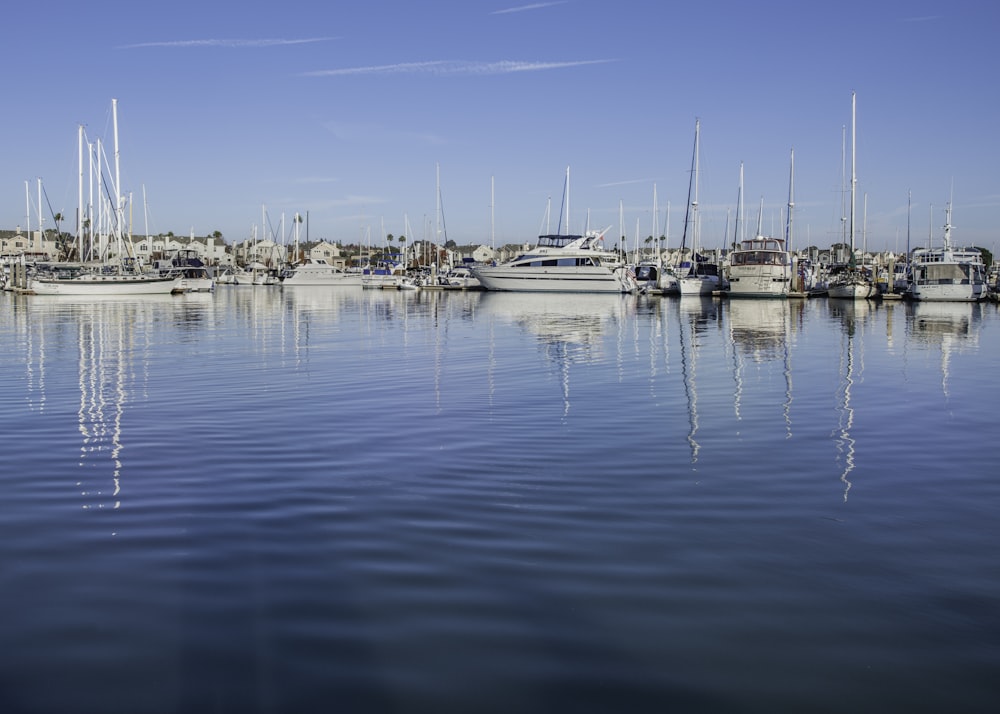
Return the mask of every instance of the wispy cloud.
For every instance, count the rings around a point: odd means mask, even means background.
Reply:
[[[611,59],[599,59],[597,60],[585,60],[554,62],[522,61],[474,62],[456,61],[430,61],[311,71],[304,73],[304,76],[336,76],[376,74],[424,74],[447,75],[497,75],[558,69],[613,62],[618,61]]]
[[[551,2],[546,2],[536,3],[502,9],[491,12],[490,14],[495,15],[515,13],[526,11],[536,10],[558,5],[565,4],[569,0],[556,0]]]
[[[283,39],[278,38],[244,39],[201,39],[143,42],[119,46],[119,49],[130,49],[156,47],[188,48],[199,47],[246,48],[283,46],[331,41],[338,38],[330,37],[319,37],[317,38]]]

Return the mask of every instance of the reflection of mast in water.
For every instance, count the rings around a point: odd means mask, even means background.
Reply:
[[[860,346],[859,356],[856,361],[854,344],[856,328],[855,317],[856,303],[843,305],[844,309],[846,348],[842,353],[841,371],[843,375],[838,392],[838,407],[839,419],[837,431],[837,448],[843,467],[840,479],[844,486],[844,500],[846,501],[852,485],[849,476],[856,466],[855,455],[856,440],[852,435],[854,408],[851,403],[853,386],[860,381],[860,376],[863,372],[863,342]]]
[[[20,318],[16,323],[23,331],[22,339],[25,346],[26,388],[29,409],[36,410],[40,413],[44,412],[46,404],[45,372],[44,368],[46,351],[45,332],[40,330],[38,336],[33,329],[34,323],[27,311],[27,296],[14,296],[13,306],[15,318]],[[38,365],[37,370],[35,366],[36,360]]]
[[[78,413],[79,429],[82,439],[79,464],[81,468],[90,467],[98,471],[103,468],[102,457],[106,454],[112,468],[111,476],[113,508],[117,509],[120,505],[121,474],[122,464],[120,457],[121,448],[122,418],[128,393],[125,387],[127,377],[123,355],[128,354],[124,340],[125,329],[119,329],[116,340],[110,334],[110,327],[102,323],[81,320],[78,328],[79,338],[79,368],[81,399]],[[92,493],[86,489],[80,493],[85,496],[105,496],[103,490],[99,489]],[[86,483],[81,479],[77,485],[85,489]],[[85,509],[91,508],[91,504],[84,504]],[[97,508],[103,508],[105,504],[99,503]]]
[[[791,407],[793,399],[791,360],[791,352],[789,342],[790,336],[786,334],[783,351],[783,374],[785,378],[785,399],[783,403],[783,411],[786,428],[786,439],[792,438],[791,421]]]
[[[683,387],[687,406],[689,427],[687,439],[690,448],[692,465],[697,463],[701,446],[696,438],[699,429],[697,380],[697,344],[699,327],[705,320],[705,310],[712,305],[711,300],[696,299],[680,299],[675,301],[678,306],[679,344]],[[696,311],[691,309],[692,304],[697,305]],[[682,305],[686,308],[682,313]]]

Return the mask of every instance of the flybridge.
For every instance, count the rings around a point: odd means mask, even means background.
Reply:
[[[537,247],[564,249],[566,248],[589,249],[601,250],[602,248],[597,243],[603,239],[603,232],[599,233],[595,232],[589,232],[585,235],[563,234],[547,234],[538,236]]]
[[[541,247],[564,247],[584,237],[580,235],[567,235],[550,234],[546,235],[539,235],[537,245]]]

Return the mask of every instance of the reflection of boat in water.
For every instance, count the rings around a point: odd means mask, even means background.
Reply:
[[[564,294],[488,292],[481,296],[480,310],[520,326],[533,333],[543,342],[556,342],[577,345],[590,349],[599,349],[601,336],[611,322],[620,316],[628,303],[618,295],[581,294],[569,296]]]
[[[940,346],[941,352],[942,390],[947,397],[949,391],[948,382],[950,378],[951,358],[956,354],[967,348],[978,348],[978,341],[981,316],[981,304],[969,302],[934,302],[926,301],[913,303],[909,306],[910,324],[910,333],[914,344],[935,347]]]
[[[544,293],[483,292],[478,303],[478,314],[515,325],[536,336],[539,346],[553,365],[559,367],[566,414],[569,409],[569,369],[572,364],[598,361],[604,358],[604,335],[612,325],[620,323],[626,311],[635,305],[633,301],[614,294],[578,294],[572,295]]]
[[[771,361],[782,360],[785,388],[783,405],[784,421],[790,438],[792,392],[790,347],[791,317],[795,312],[803,309],[802,303],[783,300],[733,300],[726,304],[731,339],[734,349],[734,377],[736,382],[735,403],[736,417],[740,418],[740,406],[742,398],[746,358],[759,365]]]
[[[758,361],[763,361],[780,357],[786,352],[791,310],[791,304],[785,301],[775,300],[740,300],[730,302],[727,306],[731,335],[736,348]]]

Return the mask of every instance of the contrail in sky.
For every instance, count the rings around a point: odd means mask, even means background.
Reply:
[[[552,62],[503,61],[489,62],[430,61],[312,71],[305,73],[305,76],[336,76],[370,74],[389,74],[422,73],[446,75],[494,75],[565,68],[613,62],[618,60],[606,59],[588,60]]]
[[[494,15],[514,13],[525,11],[536,10],[558,5],[565,4],[568,0],[555,0],[557,1],[549,2],[537,3],[497,10],[490,13]]]

